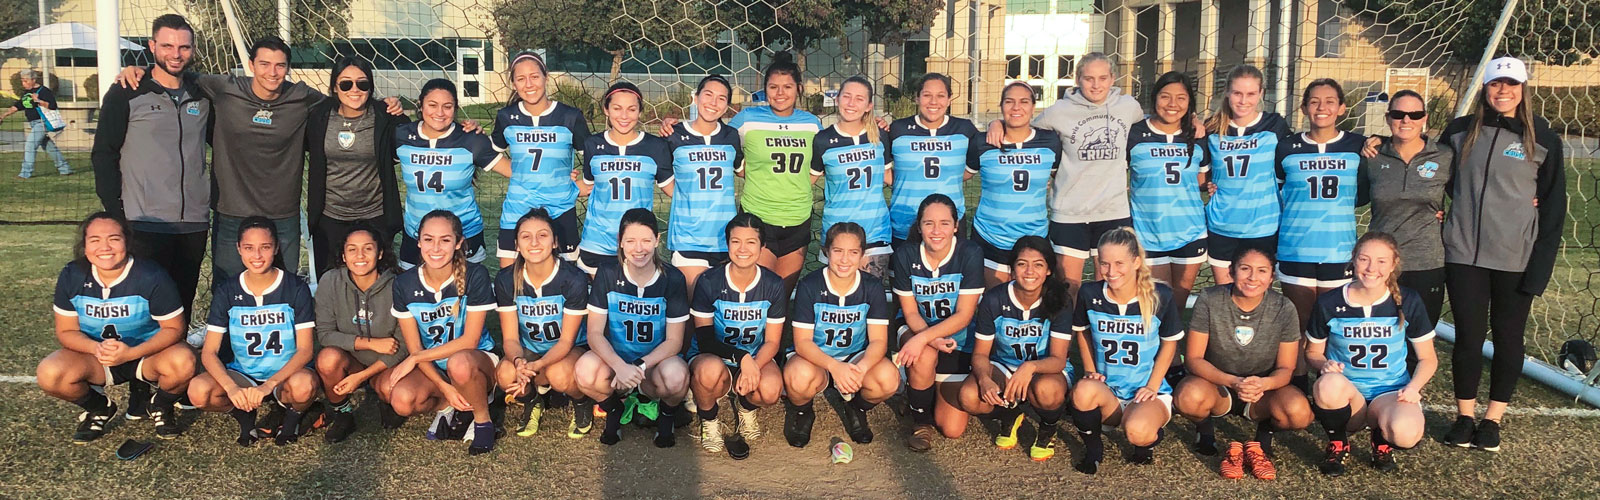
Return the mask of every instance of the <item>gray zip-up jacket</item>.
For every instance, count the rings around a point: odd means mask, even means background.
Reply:
[[[374,283],[365,291],[360,290],[351,279],[348,270],[342,266],[325,272],[318,282],[315,298],[316,325],[315,332],[317,346],[337,347],[351,353],[358,361],[369,366],[378,361],[383,361],[387,367],[393,367],[408,355],[399,330],[397,320],[391,313],[393,299],[391,288],[395,275],[392,271],[380,273]],[[394,338],[398,344],[395,354],[383,354],[369,350],[354,349],[357,337],[382,338]]]
[[[206,151],[212,108],[210,100],[200,94],[190,74],[181,75],[181,94],[175,99],[147,73],[136,89],[130,90],[114,84],[103,98],[91,158],[95,173],[96,192],[106,211],[126,217],[135,229],[148,232],[185,233],[205,231],[209,226],[211,187],[207,168]]]
[[[1441,136],[1441,141],[1451,145],[1456,152],[1456,169],[1448,190],[1453,202],[1444,226],[1445,259],[1447,263],[1469,265],[1500,271],[1524,273],[1519,291],[1539,296],[1547,287],[1561,243],[1567,204],[1563,146],[1544,119],[1534,117],[1535,151],[1526,151],[1523,141],[1524,128],[1519,121],[1510,120],[1490,111],[1471,149],[1463,147],[1475,118],[1471,116],[1454,119]]]
[[[1436,215],[1443,210],[1445,189],[1452,176],[1454,155],[1451,147],[1428,141],[1428,137],[1422,137],[1423,148],[1407,163],[1396,151],[1391,138],[1386,138],[1378,149],[1378,156],[1363,160],[1369,186],[1372,217],[1370,231],[1380,231],[1393,235],[1399,244],[1399,253],[1403,257],[1405,270],[1426,270],[1442,268],[1445,264],[1441,222]]]
[[[1126,148],[1129,128],[1146,116],[1137,100],[1113,87],[1103,104],[1094,104],[1075,90],[1039,114],[1033,121],[1034,126],[1058,132],[1062,144],[1060,167],[1054,177],[1049,204],[1051,221],[1059,223],[1083,223],[1130,218]]]

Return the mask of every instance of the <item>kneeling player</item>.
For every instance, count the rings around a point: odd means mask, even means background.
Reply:
[[[258,438],[254,433],[256,410],[271,399],[286,407],[281,427],[273,431],[277,445],[287,444],[298,439],[301,414],[318,396],[320,384],[310,365],[313,356],[314,302],[308,286],[298,275],[273,267],[279,244],[273,223],[264,217],[254,216],[243,220],[240,225],[237,248],[245,269],[240,275],[228,278],[214,290],[201,357],[205,370],[189,386],[189,398],[203,410],[213,412],[228,411],[239,423],[240,433],[236,441],[241,446],[251,446]],[[232,358],[225,365],[218,356],[225,342]]]
[[[1435,332],[1422,300],[1415,291],[1397,285],[1402,263],[1395,240],[1386,233],[1368,232],[1357,241],[1352,264],[1356,280],[1318,297],[1307,332],[1308,344],[1306,355],[1310,368],[1321,373],[1313,388],[1317,418],[1330,437],[1325,459],[1320,472],[1333,477],[1345,473],[1344,459],[1349,453],[1348,432],[1371,427],[1372,465],[1383,472],[1396,470],[1393,448],[1410,449],[1422,439],[1425,424],[1420,394],[1439,364],[1431,341]],[[1407,371],[1408,354],[1416,355],[1415,371]]]
[[[548,391],[565,394],[575,401],[573,417],[568,427],[568,438],[578,439],[587,435],[593,424],[593,401],[588,399],[577,385],[574,370],[577,360],[589,350],[582,327],[587,311],[589,280],[585,273],[557,255],[562,247],[556,223],[543,208],[536,208],[519,218],[514,228],[516,254],[512,263],[499,271],[495,285],[505,358],[499,364],[496,374],[497,384],[508,396],[524,402],[524,424],[517,434],[526,438],[537,433],[544,408],[548,405]]]
[[[1286,297],[1272,290],[1274,263],[1265,249],[1249,246],[1236,253],[1230,267],[1231,284],[1214,286],[1201,292],[1197,297],[1186,343],[1185,364],[1188,374],[1177,386],[1174,395],[1177,412],[1195,422],[1198,436],[1195,450],[1207,456],[1218,454],[1214,425],[1217,416],[1239,415],[1256,422],[1255,438],[1247,443],[1233,442],[1219,468],[1224,478],[1241,479],[1247,467],[1255,478],[1273,480],[1276,474],[1270,459],[1272,433],[1277,430],[1300,430],[1310,423],[1312,415],[1306,395],[1289,383],[1300,353],[1296,310]]]
[[[391,314],[396,263],[390,245],[380,242],[377,230],[358,226],[347,234],[341,244],[338,264],[321,276],[317,292],[316,319],[317,352],[315,367],[324,388],[327,405],[334,416],[323,439],[329,443],[342,442],[356,430],[354,393],[364,384],[379,385],[376,378],[382,371],[399,363],[407,354],[400,336],[397,319]],[[397,428],[405,423],[387,403],[380,401],[381,423],[387,429]]]
[[[1004,425],[994,444],[1004,450],[1018,445],[1017,431],[1024,419],[1019,405],[1025,401],[1039,414],[1038,433],[1029,453],[1034,461],[1049,460],[1055,453],[1054,440],[1070,380],[1070,368],[1067,363],[1071,339],[1071,310],[1065,300],[1066,286],[1060,277],[1059,262],[1044,237],[1029,235],[1017,239],[1008,267],[1013,280],[990,289],[982,296],[974,324],[976,343],[974,348],[972,374],[961,385],[960,404],[967,413],[993,416]]]
[[[802,279],[796,287],[793,320],[794,349],[788,356],[784,370],[785,388],[789,399],[784,434],[791,447],[804,447],[809,441],[814,419],[813,398],[830,385],[847,403],[840,415],[847,433],[856,443],[870,443],[873,435],[867,421],[866,412],[898,391],[900,380],[899,370],[887,359],[889,313],[881,281],[858,268],[863,258],[864,230],[852,221],[832,225],[826,235],[824,245],[829,258],[828,266],[813,272]]]
[[[126,250],[129,236],[126,223],[114,216],[103,212],[88,216],[80,227],[78,255],[60,271],[54,297],[56,338],[63,346],[42,360],[37,369],[37,383],[45,393],[84,408],[72,440],[79,445],[99,438],[118,408],[104,395],[104,386],[130,382],[129,420],[144,412],[154,421],[158,437],[169,439],[181,434],[173,407],[194,374],[195,357],[191,349],[178,342],[183,328],[183,308],[172,280],[152,261],[133,259]],[[152,400],[148,383],[158,386]]]

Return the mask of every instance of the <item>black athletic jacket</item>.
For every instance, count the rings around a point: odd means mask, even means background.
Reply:
[[[1439,138],[1455,150],[1455,172],[1445,190],[1454,200],[1444,228],[1446,263],[1470,265],[1500,271],[1524,273],[1519,291],[1533,295],[1541,295],[1548,285],[1562,240],[1567,203],[1563,145],[1544,118],[1534,117],[1535,151],[1526,151],[1522,141],[1525,130],[1521,123],[1488,110],[1481,129],[1470,150],[1463,147],[1475,119],[1471,115],[1451,121]]]
[[[329,97],[313,107],[307,119],[305,138],[305,147],[308,159],[306,198],[306,214],[310,231],[315,235],[321,222],[326,201],[327,158],[324,147],[328,123],[331,115],[339,106],[339,100],[335,97]],[[382,227],[378,228],[391,236],[402,231],[403,211],[398,191],[395,164],[395,139],[394,128],[411,120],[405,115],[392,115],[379,108],[371,110],[374,117],[375,151],[374,159],[382,192]],[[369,100],[367,107],[382,106],[382,101]]]

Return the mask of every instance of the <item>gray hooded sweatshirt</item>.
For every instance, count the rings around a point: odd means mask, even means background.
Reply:
[[[387,367],[393,367],[408,355],[398,327],[398,320],[391,314],[393,295],[390,288],[395,276],[392,271],[380,273],[374,283],[364,291],[360,290],[351,279],[347,268],[339,267],[322,274],[315,297],[316,325],[315,329],[316,343],[319,347],[337,347],[351,353],[360,362],[369,366],[378,361],[383,361]],[[354,348],[357,337],[382,338],[394,338],[399,344],[394,354],[384,354],[374,351]]]
[[[1050,221],[1058,223],[1083,223],[1130,218],[1126,146],[1129,128],[1144,118],[1145,114],[1136,99],[1123,93],[1113,86],[1103,104],[1093,104],[1076,89],[1034,118],[1033,126],[1057,132],[1061,138],[1061,165],[1053,181],[1050,203]]]

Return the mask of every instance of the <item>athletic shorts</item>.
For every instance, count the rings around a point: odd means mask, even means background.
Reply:
[[[575,214],[576,210],[572,209],[553,219],[555,232],[559,245],[557,253],[570,260],[574,257],[572,253],[576,252],[580,236],[578,224]],[[517,254],[516,247],[516,230],[512,229],[502,229],[498,232],[496,258],[508,259],[515,258]]]
[[[256,379],[246,374],[230,369],[224,369],[232,381],[239,387],[255,387],[261,385],[264,381]],[[313,402],[323,397],[323,392],[320,381],[315,384],[316,390],[312,397]],[[276,400],[281,401],[276,392],[284,386],[280,385],[274,388],[273,392],[266,396]]]
[[[404,269],[415,267],[421,260],[420,253],[417,240],[409,235],[403,235],[399,252],[400,266]],[[466,237],[463,247],[468,262],[475,263],[480,263],[485,259],[486,255],[483,233]]]
[[[990,363],[995,373],[1002,375],[1007,381],[1014,375],[1015,369],[1004,365],[991,359]],[[1073,374],[1070,362],[1061,372],[1066,379],[1068,386],[1069,392],[1073,384]],[[1069,399],[1062,408],[1065,408],[1071,404]]]
[[[1048,231],[1049,239],[1057,255],[1085,259],[1097,254],[1097,244],[1103,234],[1119,227],[1132,227],[1131,217],[1119,219],[1081,223],[1066,223],[1050,222]]]
[[[782,257],[798,251],[804,251],[810,243],[812,235],[811,225],[813,216],[808,216],[806,220],[796,225],[790,226],[779,226],[761,222],[761,229],[763,242],[767,250],[777,257]]]
[[[1284,284],[1318,288],[1333,288],[1349,283],[1353,277],[1353,272],[1348,263],[1321,263],[1323,264],[1280,261],[1277,266],[1277,278]]]
[[[442,378],[448,382],[450,380],[448,368],[448,356],[444,359],[435,360],[434,363]],[[501,356],[494,352],[479,350],[489,358],[489,366],[491,369],[491,374],[494,367],[498,366]]]
[[[935,381],[939,383],[964,381],[971,372],[972,362],[972,353],[957,350],[947,353],[936,350],[937,358],[935,373]],[[904,325],[904,320],[901,316],[895,320],[899,325],[896,330],[897,334],[896,352],[900,351],[904,343],[912,337],[909,328]]]
[[[1013,249],[1007,248],[1001,248],[983,238],[980,231],[972,231],[970,241],[975,243],[981,248],[984,261],[984,266],[989,269],[1001,273],[1010,273],[1010,255]]]
[[[842,356],[832,356],[833,359],[848,363],[852,363],[859,360],[865,356],[865,349]],[[796,351],[790,351],[784,354],[783,359],[785,363],[799,355]]]
[[[1173,398],[1171,394],[1160,394],[1155,397],[1159,401],[1166,407],[1169,417],[1172,415]],[[1128,405],[1132,404],[1132,399],[1119,399],[1118,400],[1120,408],[1125,410]]]
[[[1277,246],[1277,234],[1255,238],[1236,238],[1210,233],[1207,238],[1207,255],[1210,265],[1223,268],[1230,267],[1238,252],[1247,247],[1259,248],[1275,255]]]
[[[1169,251],[1153,251],[1147,252],[1146,260],[1149,265],[1177,264],[1182,265],[1198,264],[1206,262],[1207,248],[1207,237],[1202,237],[1177,249]]]
[[[671,255],[671,264],[675,267],[704,267],[709,268],[729,261],[729,254],[725,252],[673,251]]]
[[[140,358],[135,360],[131,360],[115,366],[103,366],[105,374],[106,385],[118,385],[136,380],[152,383],[156,381],[145,379],[142,375],[142,369],[143,365],[148,358]]]
[[[592,276],[602,266],[608,262],[615,263],[618,258],[614,255],[606,255],[595,253],[580,249],[577,251],[578,257],[573,262],[579,269]]]
[[[1250,411],[1254,403],[1246,403],[1241,400],[1236,392],[1227,387],[1221,386],[1217,387],[1224,392],[1229,402],[1229,409],[1219,414],[1211,416],[1218,417],[1230,415],[1240,416],[1250,420]]]

